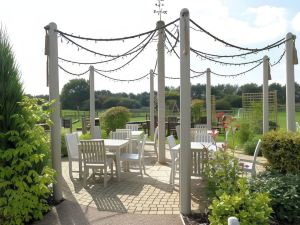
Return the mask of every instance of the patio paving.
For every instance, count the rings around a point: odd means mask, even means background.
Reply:
[[[171,164],[169,151],[166,145],[167,164],[163,165],[156,162],[156,156],[152,146],[146,146],[145,155],[146,174],[143,179],[139,174],[139,170],[137,165],[131,163],[130,172],[122,172],[120,182],[115,178],[109,181],[105,189],[103,185],[103,180],[96,179],[88,181],[89,187],[84,189],[81,180],[78,179],[78,174],[73,173],[74,179],[70,179],[68,168],[68,158],[62,159],[63,185],[63,195],[66,200],[57,206],[53,208],[51,212],[47,214],[41,222],[36,223],[37,225],[84,224],[105,224],[109,225],[118,224],[129,224],[133,225],[138,224],[149,225],[154,224],[158,225],[163,224],[169,224],[176,225],[182,224],[179,214],[179,185],[178,172],[174,188],[169,184],[170,170],[170,164]],[[192,210],[195,212],[199,211],[203,212],[207,207],[208,203],[203,190],[204,186],[201,178],[192,178]],[[263,165],[266,161],[263,157],[258,157],[257,171],[263,170]],[[247,156],[239,151],[235,152],[236,157],[246,160],[251,160],[253,156]],[[74,170],[78,170],[75,165]]]
[[[179,215],[179,185],[178,172],[174,188],[169,184],[170,170],[170,164],[171,164],[169,152],[166,146],[167,163],[164,165],[156,163],[156,156],[152,146],[146,146],[145,155],[146,174],[143,179],[139,173],[138,165],[133,163],[130,166],[130,172],[122,172],[120,182],[115,178],[109,181],[107,187],[104,188],[102,179],[88,180],[89,188],[84,188],[81,180],[77,180],[79,174],[73,173],[74,179],[70,179],[68,168],[68,160],[65,158],[62,163],[62,168],[64,180],[63,187],[63,192],[64,198],[70,201],[75,202],[81,205],[96,208],[100,211],[105,211],[122,213],[145,214],[153,215],[156,214],[164,215],[168,214]],[[205,200],[200,207],[199,202],[203,200],[201,188],[203,187],[201,179],[193,179],[192,196],[192,209],[195,211],[205,208]]]

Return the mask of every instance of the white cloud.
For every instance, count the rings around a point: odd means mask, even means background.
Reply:
[[[296,32],[300,32],[300,12],[298,12],[294,18],[292,20],[292,27]]]

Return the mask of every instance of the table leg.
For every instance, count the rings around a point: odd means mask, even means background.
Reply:
[[[116,173],[118,181],[120,181],[121,168],[120,163],[120,149],[119,147],[116,151]]]
[[[79,162],[78,160],[79,164],[79,179],[82,179],[82,156],[80,146],[79,148]]]

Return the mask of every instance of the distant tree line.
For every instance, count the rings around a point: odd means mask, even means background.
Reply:
[[[212,86],[211,93],[216,97],[216,109],[223,110],[234,108],[238,108],[242,107],[242,93],[257,93],[262,92],[262,85],[258,85],[254,83],[250,83],[239,86],[228,84],[219,84],[215,86]],[[119,92],[121,93],[112,93],[107,90],[103,90],[99,91],[95,91],[95,105],[97,110],[110,108],[116,106],[122,106],[133,109],[149,106],[149,92],[145,92],[138,94]],[[89,81],[82,79],[72,79],[62,88],[61,97],[61,101],[62,109],[85,110],[89,110]],[[180,87],[166,87],[166,102],[172,105],[176,103],[179,108],[180,106]],[[278,104],[285,104],[285,100],[286,86],[278,83],[273,83],[269,85],[269,91],[277,91]],[[201,99],[205,100],[206,88],[206,84],[197,84],[191,86],[191,93],[192,99]],[[295,82],[295,98],[297,103],[300,103],[300,85]],[[40,98],[48,99],[48,95],[39,95]]]

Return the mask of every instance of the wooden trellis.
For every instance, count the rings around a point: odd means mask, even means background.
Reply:
[[[244,119],[251,119],[253,116],[253,104],[261,104],[262,107],[263,97],[263,93],[243,93],[242,96],[242,100],[243,112],[241,116]],[[278,102],[277,101],[277,91],[273,91],[269,92],[269,121],[272,121],[277,123]]]

